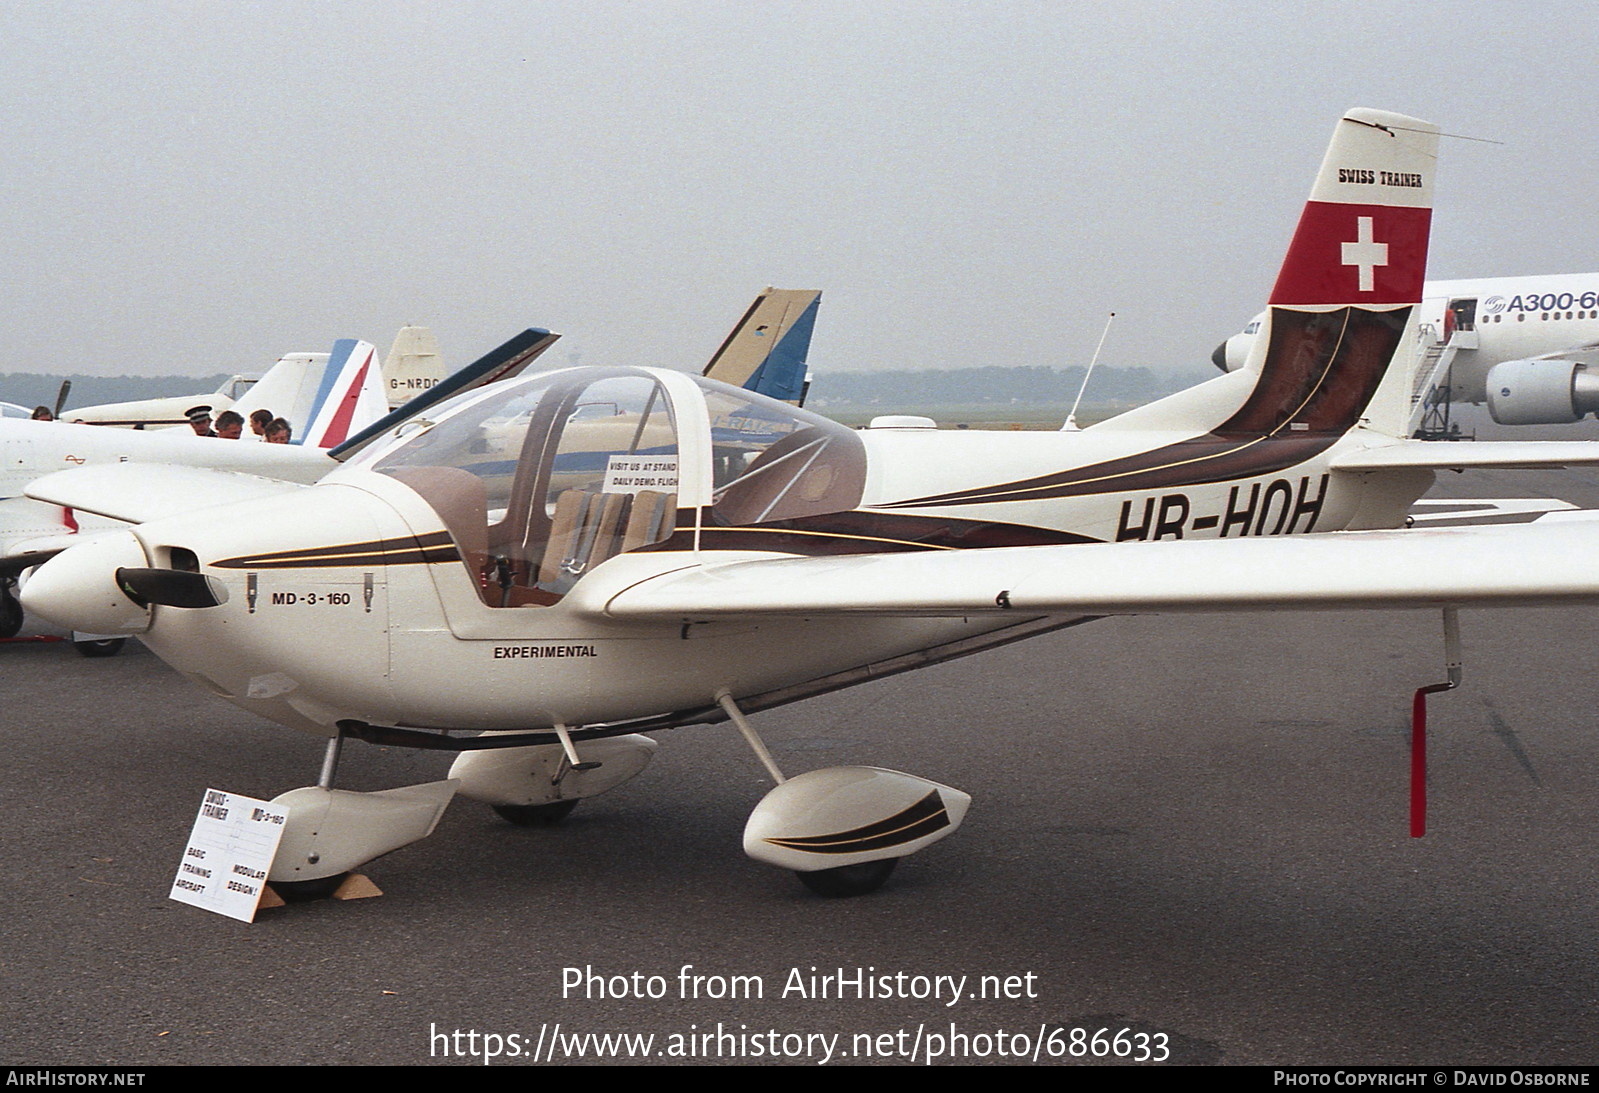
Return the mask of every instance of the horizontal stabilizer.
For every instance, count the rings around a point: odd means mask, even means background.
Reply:
[[[692,620],[726,617],[854,615],[912,616],[1079,615],[1223,611],[1548,605],[1599,602],[1599,568],[1589,564],[1599,529],[1581,521],[1441,529],[1336,533],[1308,536],[1023,547],[844,557],[770,558],[688,568],[610,590],[601,610],[610,618]],[[603,580],[603,568],[588,579]]]
[[[1407,469],[1444,469],[1489,468],[1512,469],[1555,468],[1599,464],[1599,441],[1498,441],[1454,442],[1406,440],[1397,443],[1346,452],[1331,459],[1331,468],[1336,471],[1361,471]]]

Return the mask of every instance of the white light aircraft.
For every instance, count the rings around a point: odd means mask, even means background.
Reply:
[[[328,353],[291,353],[279,358],[266,374],[241,374],[230,377],[214,392],[88,406],[62,412],[58,406],[56,416],[75,422],[142,429],[186,426],[188,410],[199,405],[209,407],[213,417],[230,408],[246,416],[254,409],[265,407],[292,423],[296,434],[302,433],[305,420],[292,402],[285,402],[285,394],[308,384],[314,390],[328,364]],[[388,409],[396,408],[445,379],[445,374],[436,339],[427,327],[408,325],[399,330],[382,364],[379,386]]]
[[[1439,440],[1459,433],[1449,427],[1449,403],[1487,403],[1495,422],[1508,425],[1572,423],[1599,410],[1599,376],[1587,373],[1599,360],[1599,273],[1425,282],[1413,338],[1420,357],[1412,393],[1413,434]],[[1216,348],[1211,360],[1225,372],[1243,368],[1265,319],[1264,312]]]
[[[240,373],[229,377],[213,392],[181,395],[86,406],[67,411],[57,408],[57,417],[71,422],[138,429],[162,429],[188,425],[186,411],[197,406],[206,406],[215,414],[234,407],[265,374]],[[306,367],[326,361],[327,354],[295,353],[280,357],[268,372],[286,367]]]
[[[1340,121],[1279,276],[1249,367],[1081,431],[976,434],[910,427],[850,430],[790,405],[680,372],[630,367],[582,367],[526,377],[452,400],[367,442],[321,482],[192,517],[160,519],[67,551],[42,567],[23,592],[28,609],[78,629],[138,632],[155,653],[205,688],[271,720],[331,739],[320,782],[280,796],[291,817],[270,877],[274,886],[325,887],[372,858],[427,835],[455,791],[490,804],[514,823],[547,821],[639,772],[656,746],[647,731],[731,719],[777,784],[752,812],[743,847],[831,896],[875,889],[899,859],[952,833],[968,809],[966,793],[908,774],[861,766],[783,775],[749,722],[749,713],[1117,613],[1324,608],[1457,608],[1599,600],[1599,578],[1587,564],[1596,525],[1578,522],[1406,531],[1397,529],[1439,466],[1540,466],[1599,462],[1599,443],[1438,444],[1410,440],[1410,340],[1424,275],[1438,129],[1398,114],[1354,109]],[[350,738],[460,752],[447,780],[372,794],[333,789],[340,742]],[[60,475],[35,495],[93,508],[94,484]]]

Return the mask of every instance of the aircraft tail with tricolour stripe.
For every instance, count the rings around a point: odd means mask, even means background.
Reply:
[[[254,410],[263,408],[292,424],[292,444],[330,449],[384,416],[389,409],[376,350],[369,342],[341,338],[329,354],[292,354],[284,358],[233,408],[247,417]]]

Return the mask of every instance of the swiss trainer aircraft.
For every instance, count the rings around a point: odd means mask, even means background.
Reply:
[[[252,712],[331,740],[320,783],[280,796],[290,821],[269,876],[274,886],[319,885],[428,833],[457,789],[520,824],[548,820],[640,771],[656,746],[648,731],[731,719],[778,785],[753,810],[743,847],[831,896],[877,888],[898,860],[950,834],[963,821],[968,795],[910,774],[862,766],[784,776],[760,741],[749,713],[1109,615],[1137,612],[1402,607],[1454,608],[1599,600],[1599,578],[1583,563],[1597,530],[1585,522],[1405,531],[1397,529],[1438,466],[1551,465],[1599,462],[1599,443],[1430,444],[1407,439],[1412,367],[1404,352],[1423,282],[1438,129],[1397,114],[1357,108],[1341,119],[1274,288],[1264,330],[1245,368],[1082,431],[972,434],[924,428],[850,430],[794,406],[677,371],[589,366],[524,377],[456,398],[345,449],[346,466],[313,485],[194,517],[166,518],[68,550],[42,567],[24,591],[27,607],[66,626],[132,633],[194,682]],[[332,788],[343,738],[460,752],[447,780],[373,794]],[[93,508],[95,489],[65,475],[36,495]]]
[[[1412,392],[1413,434],[1434,440],[1459,436],[1449,417],[1450,403],[1487,403],[1494,421],[1507,425],[1569,424],[1599,410],[1599,378],[1588,373],[1599,360],[1599,273],[1425,282],[1413,339],[1420,357]],[[1212,361],[1225,372],[1242,368],[1266,316],[1258,314],[1244,329],[1217,346]]]

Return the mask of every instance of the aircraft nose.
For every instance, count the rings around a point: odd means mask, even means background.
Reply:
[[[130,532],[115,532],[74,546],[37,568],[23,586],[19,597],[26,611],[79,632],[99,634],[129,634],[147,631],[151,620],[150,610],[120,589],[116,575],[120,567],[141,568],[149,565],[142,546]]]

